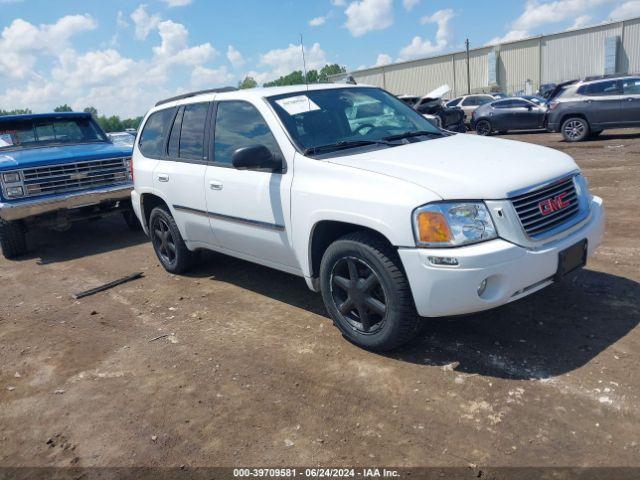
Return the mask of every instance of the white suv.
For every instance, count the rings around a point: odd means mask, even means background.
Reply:
[[[402,101],[373,86],[313,85],[250,90],[201,92],[160,102],[146,116],[133,152],[135,190],[132,194],[134,208],[164,268],[176,274],[190,267],[195,249],[210,249],[304,277],[310,289],[322,292],[324,303],[336,325],[348,339],[368,349],[389,350],[413,337],[419,318],[465,314],[495,307],[529,295],[584,265],[602,239],[604,214],[601,198],[589,195],[586,182],[573,160],[561,152],[529,144],[440,131]]]

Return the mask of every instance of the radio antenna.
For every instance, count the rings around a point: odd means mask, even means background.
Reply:
[[[304,47],[303,40],[303,36],[301,32],[300,34],[300,43],[302,55],[304,74],[304,76],[307,92],[309,91],[308,75],[307,72],[306,61]]]

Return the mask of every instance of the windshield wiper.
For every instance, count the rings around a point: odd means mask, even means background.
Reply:
[[[403,133],[385,137],[382,139],[389,141],[399,140],[412,137],[421,136],[444,136],[444,134],[440,132],[436,132],[419,130],[420,131],[408,131]]]
[[[359,147],[360,146],[374,145],[376,144],[390,146],[398,146],[398,144],[387,141],[387,139],[380,140],[345,140],[329,144],[306,148],[303,152],[306,155],[314,153]]]

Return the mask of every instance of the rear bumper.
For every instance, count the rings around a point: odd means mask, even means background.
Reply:
[[[568,236],[535,250],[528,249],[499,239],[465,247],[441,249],[400,248],[399,253],[408,278],[418,313],[426,317],[436,317],[466,314],[489,309],[520,299],[553,283],[558,267],[559,252],[586,238],[588,242],[588,256],[591,256],[602,240],[604,228],[604,211],[601,198],[593,197],[591,204],[591,217],[582,227]],[[442,257],[455,257],[460,263],[456,266],[435,266],[429,260],[429,256]],[[483,294],[479,296],[478,287],[487,278],[487,286]]]
[[[20,201],[4,202],[0,202],[0,218],[7,221],[22,219],[39,215],[45,213],[59,210],[76,208],[98,204],[104,201],[113,200],[113,201],[129,199],[132,187],[130,184],[102,188],[94,190],[58,195],[53,197],[41,198],[32,198]]]

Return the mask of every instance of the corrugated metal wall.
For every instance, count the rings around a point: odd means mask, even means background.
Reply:
[[[488,53],[495,49],[497,58],[497,85],[492,87],[508,93],[524,91],[528,80],[535,92],[542,83],[557,82],[604,73],[605,38],[619,36],[617,68],[620,73],[631,73],[640,72],[640,17],[623,21],[488,47],[477,48],[470,51],[471,92],[488,92],[493,89],[488,83],[489,66]],[[450,54],[351,72],[356,82],[383,87],[395,94],[408,94],[423,95],[443,84],[448,84],[452,87],[451,97],[467,93],[467,69],[465,52],[456,52]],[[336,76],[335,81],[340,81],[342,76]]]

